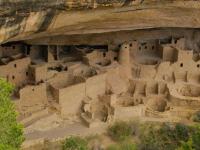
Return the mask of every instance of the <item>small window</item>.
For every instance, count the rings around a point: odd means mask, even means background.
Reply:
[[[34,87],[32,90],[33,91],[35,91]]]
[[[197,68],[199,68],[200,66],[200,64],[197,64]]]
[[[181,62],[180,67],[183,67],[183,63],[182,64]]]
[[[104,57],[106,57],[106,53],[104,51],[103,56]]]
[[[145,46],[145,49],[147,49],[147,46]]]
[[[152,50],[156,49],[155,48],[155,46],[152,46]]]
[[[114,57],[114,60],[117,61],[119,59],[116,57]]]
[[[15,76],[12,76],[13,81],[15,78]]]
[[[14,67],[17,68],[17,64],[14,64]]]
[[[132,47],[133,46],[131,42],[130,47]]]
[[[141,47],[139,47],[139,51],[141,51]]]
[[[28,72],[26,72],[26,76],[28,76]]]
[[[64,71],[68,71],[68,67],[66,66],[64,69]]]

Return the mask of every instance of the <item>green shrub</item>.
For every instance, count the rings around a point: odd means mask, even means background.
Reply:
[[[178,124],[174,126],[172,125],[164,124],[159,127],[158,128],[154,125],[147,126],[141,131],[140,138],[141,141],[139,147],[143,150],[172,150],[176,149],[181,145],[181,141],[185,142],[188,141],[189,137],[189,131],[188,127],[182,124]]]
[[[137,149],[135,144],[130,142],[123,142],[120,146],[121,150],[136,150]]]
[[[109,150],[120,150],[120,149],[119,145],[115,144],[111,145],[106,149]]]
[[[118,141],[122,141],[126,139],[132,135],[133,135],[134,131],[133,126],[132,128],[131,123],[123,122],[117,122],[115,123],[111,126],[108,128],[108,133],[110,137],[114,140]]]
[[[19,124],[18,124],[16,119],[17,115],[15,111],[15,107],[10,98],[11,95],[13,90],[13,86],[2,79],[0,79],[0,138],[1,150],[3,146],[10,147],[6,149],[11,149],[11,148],[15,149],[19,149],[21,145],[24,140],[22,126]]]
[[[187,141],[189,138],[189,130],[188,126],[187,126],[183,124],[178,123],[178,124],[175,125],[175,129],[171,131],[173,132],[174,130],[175,134],[175,139],[177,142],[177,144],[180,144],[180,141]]]
[[[200,122],[200,111],[199,111],[195,113],[193,117],[193,121],[196,122]]]
[[[63,150],[88,150],[88,145],[87,141],[79,137],[70,137],[66,139],[63,144]]]
[[[111,145],[106,149],[109,150],[136,150],[137,149],[135,144],[129,141],[125,141],[127,142],[123,142],[118,144]]]
[[[196,126],[194,126],[190,127],[190,137],[188,141],[186,142],[181,142],[181,146],[176,150],[199,150],[200,148],[200,126],[198,125]]]
[[[187,142],[181,142],[181,146],[176,150],[196,150],[194,149],[193,149],[193,145],[191,137]]]
[[[0,150],[17,150],[13,147],[8,145],[2,144],[0,144]]]
[[[191,136],[192,140],[192,143],[195,150],[200,150],[200,125],[193,127],[193,131]]]
[[[142,125],[142,128],[141,128],[139,137],[140,141],[139,146],[141,150],[156,150],[157,148],[156,140],[157,140],[156,134],[157,130],[153,125],[149,124],[145,125]]]

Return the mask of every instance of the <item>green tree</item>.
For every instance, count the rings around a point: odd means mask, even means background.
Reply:
[[[20,146],[24,140],[22,126],[19,124],[18,124],[16,119],[17,115],[15,111],[15,109],[14,105],[11,100],[11,98],[10,98],[14,88],[11,84],[0,78],[0,150],[10,150],[19,149],[20,147]]]

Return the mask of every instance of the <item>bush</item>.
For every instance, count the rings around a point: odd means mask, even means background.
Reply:
[[[182,142],[181,145],[177,150],[199,150],[200,148],[200,126],[198,125],[199,126],[194,126],[190,127],[190,137],[188,141],[186,142]]]
[[[111,145],[106,149],[109,150],[120,150],[120,149],[119,145],[116,144],[114,145],[115,144]]]
[[[200,111],[199,111],[195,113],[193,117],[193,121],[196,122],[200,122]]]
[[[127,141],[125,142],[119,144],[111,145],[106,149],[109,150],[136,150],[137,149],[135,144],[129,141]]]
[[[5,149],[19,149],[21,145],[24,140],[22,126],[19,124],[18,124],[16,119],[17,115],[15,111],[15,109],[14,105],[11,101],[10,97],[13,90],[13,86],[2,79],[0,79],[0,143],[1,149],[3,149],[2,147],[4,146],[9,147]]]
[[[193,147],[192,139],[191,138],[186,142],[181,142],[181,146],[176,150],[194,150]]]
[[[139,137],[140,141],[139,146],[141,150],[156,150],[157,148],[156,140],[157,140],[156,134],[157,130],[154,126],[149,124],[150,125],[143,125],[140,131],[140,133]]]
[[[116,123],[109,127],[108,129],[108,133],[111,138],[117,141],[122,141],[126,139],[132,135],[133,135],[134,131],[133,126],[132,128],[131,123],[123,122],[116,122]]]
[[[191,136],[192,140],[192,143],[195,150],[200,150],[200,125],[193,127],[193,131]]]
[[[0,144],[0,150],[17,150],[11,146],[3,144]]]
[[[179,123],[175,125],[175,129],[171,131],[173,132],[174,130],[175,134],[174,132],[175,136],[175,140],[177,141],[177,144],[180,144],[180,141],[187,141],[189,138],[189,130],[188,126],[187,126],[183,124],[182,124]]]
[[[88,150],[88,145],[87,141],[79,137],[70,137],[66,139],[63,144],[63,150]]]
[[[133,143],[127,142],[125,142],[120,145],[121,150],[136,150],[137,149],[135,144]]]
[[[140,137],[141,142],[140,144],[140,148],[143,150],[172,150],[176,149],[181,145],[181,141],[185,142],[188,141],[189,137],[189,131],[188,127],[182,124],[178,124],[174,126],[166,124],[164,124],[157,128],[155,125],[146,126],[141,132]]]

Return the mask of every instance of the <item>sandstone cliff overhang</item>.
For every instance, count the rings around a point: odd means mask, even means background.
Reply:
[[[154,2],[147,4],[143,4],[135,6],[130,6],[118,7],[114,8],[107,7],[92,9],[91,8],[85,9],[65,10],[58,7],[53,7],[54,3],[49,3],[50,6],[45,9],[45,7],[37,7],[42,9],[39,9],[25,13],[25,10],[17,9],[17,11],[13,12],[6,13],[5,9],[1,10],[0,39],[0,43],[4,43],[14,41],[23,41],[46,38],[52,38],[55,36],[80,35],[85,34],[102,33],[118,31],[158,28],[200,28],[200,20],[199,16],[200,12],[200,2],[191,0],[187,1],[178,0],[176,1],[166,1],[164,4],[160,2]],[[25,5],[22,0],[23,7],[27,7],[30,5]],[[6,4],[0,3],[2,5],[8,6]],[[55,5],[56,6],[62,6],[62,2],[60,5]]]

